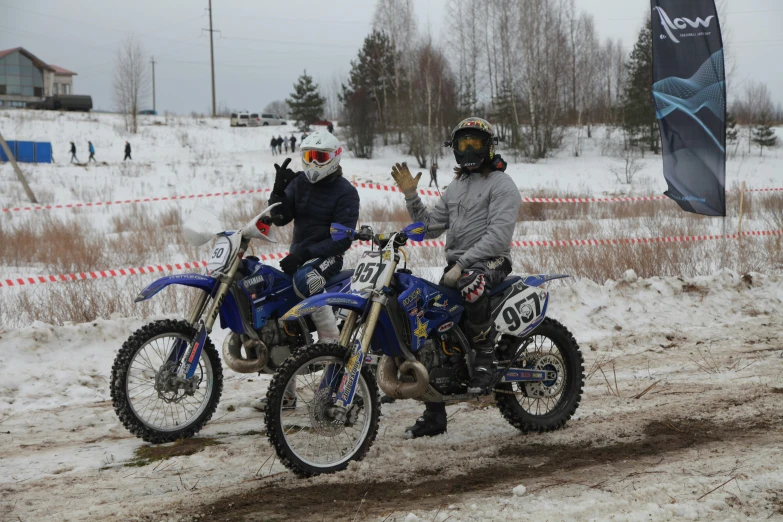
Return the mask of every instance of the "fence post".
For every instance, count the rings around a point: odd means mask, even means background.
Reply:
[[[32,203],[38,203],[36,198],[16,161],[15,156],[11,152],[4,138],[0,135],[0,145],[8,157],[15,171],[20,182],[21,182],[28,197]]]
[[[745,181],[743,181],[741,185],[740,199],[739,204],[739,214],[737,234],[739,235],[741,233],[741,229],[743,217],[743,213],[744,195],[746,188]]]

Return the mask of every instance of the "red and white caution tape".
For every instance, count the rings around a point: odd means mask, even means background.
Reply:
[[[176,201],[263,193],[272,191],[268,188],[262,189],[253,189],[175,196],[149,197],[111,201],[42,205],[1,208],[4,213],[12,212],[83,208],[94,208],[129,204]],[[522,197],[522,201],[526,203],[603,203],[626,202],[658,201],[669,199],[666,195],[659,195],[655,196],[599,197],[556,198],[534,197]],[[399,188],[393,185],[353,182],[352,183],[356,188],[400,193]],[[745,189],[745,192],[778,192],[783,191],[783,187],[773,188]],[[423,196],[438,197],[439,193],[435,190],[427,189],[418,189],[419,194]]]
[[[189,200],[237,195],[242,195],[268,192],[272,189],[252,189],[210,193],[193,194],[189,195],[153,197],[97,202],[93,202],[62,204],[41,205],[33,206],[3,208],[1,212],[35,211],[42,210],[68,209],[75,208],[88,208],[112,206],[127,204]]]
[[[397,186],[389,185],[368,183],[352,182],[353,185],[358,188],[384,191],[391,192],[401,192]],[[429,189],[418,189],[418,194],[426,196],[439,196],[438,191]]]
[[[0,279],[0,287],[9,287],[61,282],[88,280],[95,280],[125,276],[198,269],[207,266],[207,260],[166,264],[131,268],[103,270],[44,276],[36,276],[8,279]],[[281,259],[286,256],[287,252],[261,255],[256,256],[263,261]]]
[[[783,230],[761,230],[729,234],[643,238],[598,239],[572,240],[549,240],[515,241],[510,246],[517,248],[540,247],[588,246],[608,246],[613,245],[642,244],[680,243],[729,239],[737,239],[741,237],[758,237],[783,236]],[[202,260],[193,262],[152,265],[141,267],[44,276],[36,276],[8,279],[0,279],[0,288],[59,282],[103,279],[112,277],[116,277],[201,268],[206,266],[207,262]],[[445,241],[436,241],[428,240],[420,242],[409,242],[407,246],[428,247],[445,247]],[[257,255],[262,261],[283,259],[288,252]],[[354,248],[358,246],[369,246],[369,241],[354,242]]]
[[[599,197],[577,198],[546,198],[524,197],[523,196],[522,201],[528,203],[600,203],[623,202],[655,201],[668,199],[667,196],[659,195],[661,196],[616,197]]]

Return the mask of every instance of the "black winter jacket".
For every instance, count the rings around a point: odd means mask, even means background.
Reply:
[[[269,201],[269,205],[280,202],[280,210],[274,214],[282,216],[275,222],[281,226],[294,220],[293,242],[289,249],[290,253],[300,254],[307,259],[326,257],[343,254],[351,245],[350,239],[335,241],[330,237],[330,224],[336,222],[350,228],[355,228],[359,217],[360,198],[355,187],[338,171],[315,184],[311,183],[303,172],[299,172],[286,189],[283,197],[273,193]]]

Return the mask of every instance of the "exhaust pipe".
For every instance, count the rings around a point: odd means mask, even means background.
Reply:
[[[249,339],[242,343],[240,338],[236,333],[231,333],[226,338],[223,344],[222,351],[224,361],[230,369],[238,373],[255,373],[259,372],[267,365],[269,358],[269,351],[265,344],[259,340],[255,340]],[[242,353],[242,348],[245,348],[246,358]]]
[[[386,395],[398,399],[412,399],[420,397],[428,389],[430,381],[428,371],[421,362],[405,360],[399,367],[393,357],[383,356],[378,364],[377,373],[378,385]]]

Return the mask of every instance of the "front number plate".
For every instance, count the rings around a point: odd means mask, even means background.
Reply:
[[[207,265],[207,270],[211,273],[224,267],[230,257],[231,247],[230,240],[226,237],[221,237],[215,244]]]

